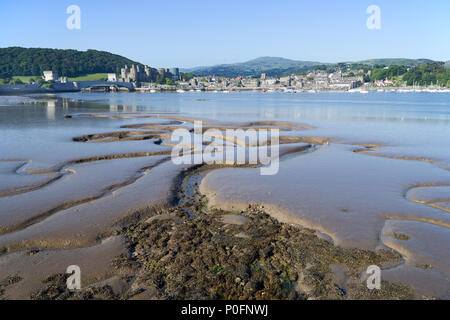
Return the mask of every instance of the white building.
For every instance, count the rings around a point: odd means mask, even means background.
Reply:
[[[274,85],[276,84],[278,80],[273,78],[274,79],[268,79],[264,80],[264,85],[269,86]]]
[[[117,75],[114,73],[108,73],[108,82],[115,82],[119,81],[117,79]]]
[[[50,71],[44,71],[43,73],[43,77],[44,81],[56,81],[58,78],[58,74],[56,72]]]

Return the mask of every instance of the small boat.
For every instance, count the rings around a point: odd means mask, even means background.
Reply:
[[[187,91],[180,89],[176,90],[177,93],[184,93]]]

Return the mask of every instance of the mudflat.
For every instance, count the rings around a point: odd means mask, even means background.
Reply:
[[[15,100],[3,109],[20,108],[34,115],[39,123],[46,119],[53,129],[47,132],[35,124],[20,132],[2,120],[0,127],[13,141],[3,145],[0,163],[0,223],[0,299],[353,299],[448,299],[450,270],[448,205],[450,180],[446,153],[440,149],[430,152],[430,145],[416,148],[392,138],[388,144],[379,134],[355,136],[340,130],[327,128],[327,121],[315,121],[310,107],[297,111],[296,99],[280,97],[280,103],[291,103],[293,112],[304,112],[302,117],[272,116],[261,111],[243,116],[233,107],[241,96],[232,94],[215,102],[221,106],[230,105],[232,109],[223,111],[227,116],[214,115],[199,106],[209,102],[185,98],[182,103],[196,105],[185,110],[166,109],[165,104],[181,102],[163,95],[156,95],[162,102],[151,100],[158,108],[118,106],[110,102],[111,109],[105,111],[104,102],[90,102],[64,97],[52,98],[51,109],[41,97],[27,98],[20,107]],[[242,129],[279,129],[280,171],[274,176],[261,176],[259,163],[248,165],[179,165],[171,161],[172,132],[183,127],[193,134],[193,125],[198,119],[204,122],[203,135],[213,130]],[[82,268],[82,290],[74,292],[67,290],[65,268],[74,264]],[[371,264],[382,268],[382,290],[369,290],[366,285],[367,269]],[[259,148],[251,141],[227,141],[228,148]],[[119,99],[139,96],[118,94]],[[353,119],[350,123],[359,126],[359,121]],[[31,134],[33,143],[26,142]]]

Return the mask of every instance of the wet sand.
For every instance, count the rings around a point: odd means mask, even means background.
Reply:
[[[312,153],[284,161],[280,167],[280,171],[275,177],[263,177],[254,169],[221,169],[210,172],[202,182],[200,189],[203,194],[207,195],[211,207],[229,210],[241,210],[251,203],[263,204],[266,210],[281,221],[310,227],[330,236],[335,244],[348,248],[356,247],[374,250],[378,248],[389,247],[403,254],[407,266],[430,269],[433,281],[417,281],[413,275],[410,280],[416,285],[418,290],[427,294],[448,298],[450,270],[450,248],[447,242],[450,219],[445,208],[438,207],[433,200],[424,201],[420,199],[435,199],[437,204],[444,200],[448,190],[446,186],[450,180],[450,172],[426,162],[375,157],[355,153],[352,146],[331,144]],[[391,232],[392,225],[396,226],[397,233]],[[399,234],[404,235],[403,239],[394,236]],[[250,184],[241,184],[242,179]],[[392,270],[390,279],[395,279]]]
[[[170,133],[179,128],[191,129],[196,118],[174,114],[140,112],[123,114],[93,113],[71,114],[65,121],[111,119],[126,121],[117,128],[72,136],[72,143],[90,146],[76,157],[44,154],[38,159],[14,158],[0,160],[0,175],[7,179],[0,189],[0,266],[0,298],[91,298],[96,295],[100,298],[240,298],[251,298],[266,292],[268,298],[413,298],[408,286],[414,289],[416,298],[449,298],[450,259],[448,246],[450,173],[435,160],[405,154],[383,153],[383,146],[368,142],[351,144],[333,137],[313,136],[314,126],[290,121],[265,121],[227,122],[204,119],[205,129],[249,128],[280,129],[280,153],[282,160],[279,173],[274,176],[261,177],[258,166],[233,168],[218,166],[203,168],[204,175],[186,184],[181,181],[195,167],[190,165],[179,166],[170,162]],[[297,234],[308,227],[308,240],[323,258],[328,255],[320,250],[326,242],[331,253],[346,250],[344,256],[359,253],[379,255],[356,262],[329,259],[321,272],[337,279],[327,282],[327,289],[321,293],[316,290],[323,284],[307,289],[302,278],[307,267],[291,257],[277,258],[272,263],[293,263],[295,272],[289,291],[275,293],[273,280],[284,276],[276,273],[262,281],[268,285],[253,292],[237,290],[236,276],[247,284],[261,279],[239,277],[236,265],[227,267],[230,277],[221,272],[223,263],[198,266],[199,270],[206,268],[217,277],[214,281],[231,281],[220,295],[197,295],[208,286],[199,278],[199,287],[183,293],[161,290],[143,282],[153,271],[158,270],[166,282],[173,286],[181,283],[172,279],[179,270],[178,262],[164,270],[157,255],[150,257],[136,249],[142,245],[152,251],[148,227],[158,222],[153,231],[165,235],[167,231],[164,226],[179,227],[189,234],[195,224],[210,223],[212,234],[223,231],[223,227],[237,228],[230,241],[240,246],[264,249],[268,244],[255,236],[256,228],[294,228],[290,232]],[[378,259],[384,263],[383,280],[389,281],[390,290],[379,296],[372,296],[361,287],[363,269]],[[69,294],[63,289],[65,264],[77,260],[82,261],[85,283],[92,290],[86,296]],[[226,141],[231,148],[256,147],[241,141]],[[288,246],[294,250],[303,250],[300,243],[293,241]],[[180,240],[170,234],[173,244],[180,246]],[[89,264],[92,255],[105,257]],[[216,243],[204,253],[220,248],[220,243]],[[263,255],[257,254],[250,263],[256,263]],[[248,210],[249,203],[258,204],[255,210]],[[394,283],[401,283],[407,287],[390,287]],[[175,250],[180,259],[187,254]],[[201,244],[212,239],[200,237]],[[184,270],[187,277],[193,277],[192,272]],[[155,239],[154,247],[163,250]],[[358,289],[348,289],[357,282]],[[267,213],[278,220],[269,220]]]
[[[64,250],[59,249],[49,250],[40,250],[36,249],[32,250],[16,251],[3,255],[0,260],[0,279],[4,280],[9,278],[16,279],[12,284],[0,286],[0,299],[30,299],[33,292],[37,291],[44,286],[44,281],[54,275],[64,273],[66,268],[71,265],[78,265],[82,271],[82,285],[103,281],[119,273],[111,267],[111,262],[119,255],[124,254],[128,254],[126,243],[124,238],[120,237],[105,238],[100,244],[89,247],[79,248]]]

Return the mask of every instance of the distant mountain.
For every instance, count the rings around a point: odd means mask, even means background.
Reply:
[[[444,66],[447,68],[450,68],[450,61],[447,61]]]
[[[383,59],[372,59],[360,61],[358,63],[370,65],[377,65],[375,64],[391,66],[390,65],[411,66],[416,66],[422,64],[427,64],[432,63],[435,61],[428,59],[416,59],[396,58],[387,58]]]
[[[190,72],[200,76],[209,75],[225,76],[229,77],[242,76],[260,76],[262,72],[270,76],[279,76],[285,74],[294,74],[304,72],[325,65],[329,66],[337,64],[308,61],[301,61],[288,59],[277,57],[261,57],[246,62],[230,64],[224,64],[212,66],[205,66],[186,69],[182,69],[183,72]],[[355,64],[378,65],[387,65],[385,66],[397,65],[411,67],[423,64],[433,63],[435,61],[428,59],[417,59],[395,58],[388,58],[384,59],[372,59],[354,62],[350,62]]]
[[[0,48],[0,75],[7,76],[40,76],[44,70],[50,70],[58,72],[59,75],[73,77],[97,73],[119,73],[122,66],[134,64],[142,66],[143,65],[124,57],[103,51],[91,50],[84,51],[70,50],[35,48],[10,47],[6,48]]]
[[[231,77],[240,76],[260,76],[262,72],[270,76],[285,74],[298,73],[309,69],[314,66],[320,65],[323,63],[310,61],[301,61],[293,60],[277,57],[261,57],[243,63],[225,64],[206,67],[199,67],[181,70],[184,72],[191,72],[197,75],[214,75]]]

